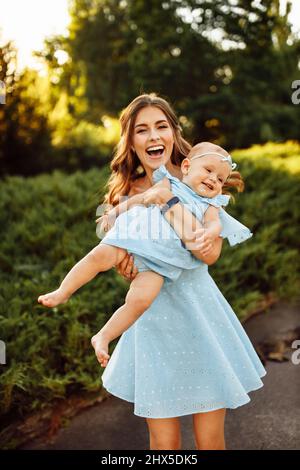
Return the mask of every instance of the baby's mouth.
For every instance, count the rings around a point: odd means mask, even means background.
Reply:
[[[214,189],[213,185],[210,185],[212,184],[202,182],[202,184],[206,186],[208,189],[213,190]]]
[[[155,145],[157,146],[152,146],[147,148],[146,151],[150,156],[158,157],[162,155],[165,147],[162,145]]]

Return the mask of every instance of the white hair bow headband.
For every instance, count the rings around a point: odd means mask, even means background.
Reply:
[[[232,159],[230,155],[226,156],[223,155],[223,154],[215,152],[206,152],[201,154],[193,156],[190,160],[208,155],[215,155],[220,156],[222,161],[227,161],[231,168],[231,170],[234,170],[237,166],[237,164],[232,162]]]

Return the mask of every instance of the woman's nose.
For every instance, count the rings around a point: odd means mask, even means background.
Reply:
[[[150,131],[149,136],[150,140],[156,140],[160,138],[158,137],[160,137],[158,132],[157,129],[153,128],[155,129],[150,129]]]

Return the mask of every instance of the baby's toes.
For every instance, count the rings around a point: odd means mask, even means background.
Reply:
[[[43,295],[45,296],[41,296],[41,302],[44,306],[51,307],[55,306],[55,303],[52,298],[47,295]]]
[[[108,362],[108,360],[103,361],[101,362],[101,366],[105,368],[107,366]]]
[[[103,361],[107,360],[107,353],[106,355],[105,351],[102,350],[98,352],[98,357],[101,362],[105,362]]]
[[[103,364],[107,365],[108,361],[110,357],[106,352],[102,351],[102,353],[100,359],[101,364]]]

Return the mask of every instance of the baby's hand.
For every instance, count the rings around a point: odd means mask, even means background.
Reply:
[[[60,304],[66,303],[69,298],[61,289],[58,289],[54,291],[44,295],[39,296],[38,298],[38,302],[47,307],[51,308],[56,306]]]

